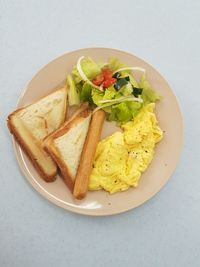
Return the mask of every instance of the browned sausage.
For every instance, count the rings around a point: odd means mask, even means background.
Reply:
[[[105,112],[102,110],[98,110],[93,114],[88,132],[81,156],[80,162],[77,173],[75,181],[75,185],[74,187],[73,194],[75,198],[80,199],[84,198],[87,192],[89,179],[92,170],[92,166],[96,150],[97,145],[99,140],[103,124],[105,117]]]

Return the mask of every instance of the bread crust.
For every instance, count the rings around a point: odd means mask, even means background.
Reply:
[[[51,182],[55,181],[56,177],[57,170],[55,173],[51,175],[47,175],[43,170],[41,167],[37,162],[27,144],[24,142],[15,126],[12,123],[12,116],[13,116],[15,112],[13,112],[8,116],[7,123],[10,133],[13,134],[16,140],[20,145],[26,154],[29,158],[35,168],[43,179],[47,182]]]
[[[54,140],[59,137],[65,134],[79,122],[79,121],[84,119],[88,117],[91,113],[91,111],[86,104],[84,104],[80,106],[80,107],[72,116],[70,119],[65,122],[64,123],[60,128],[49,135],[45,138],[43,143],[44,149],[45,151],[51,155],[51,156],[55,161],[59,167],[62,175],[66,184],[70,190],[72,192],[73,192],[74,184],[74,179],[73,179],[67,166],[64,161],[63,161],[59,151],[58,150],[54,144]]]
[[[18,143],[19,143],[23,150],[29,158],[35,168],[38,172],[41,177],[42,178],[47,182],[51,182],[55,181],[57,172],[57,167],[56,170],[52,175],[48,175],[48,174],[44,172],[43,168],[38,163],[29,147],[23,139],[17,129],[12,122],[12,118],[13,116],[17,116],[17,113],[32,105],[45,98],[53,93],[54,93],[57,91],[63,90],[67,90],[67,89],[63,87],[58,89],[57,89],[53,92],[52,92],[47,95],[46,95],[35,102],[31,104],[24,107],[18,109],[8,115],[7,121],[7,125],[10,132],[15,138]],[[63,114],[63,122],[65,118],[67,113],[67,99],[66,97],[65,104],[65,108]],[[40,145],[42,144],[35,144],[40,148],[41,146],[42,150],[44,148]],[[35,139],[36,142],[34,143],[37,143],[37,140],[30,134],[31,138]]]

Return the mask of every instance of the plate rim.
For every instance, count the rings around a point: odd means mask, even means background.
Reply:
[[[157,71],[150,63],[130,52],[125,51],[120,49],[107,47],[96,47],[87,47],[68,51],[54,58],[45,64],[40,67],[37,71],[28,81],[23,88],[18,98],[17,103],[15,106],[16,110],[20,106],[20,102],[23,98],[28,88],[29,83],[35,78],[38,73],[48,65],[59,59],[66,55],[73,53],[91,49],[96,50],[100,49],[103,50],[113,50],[125,54],[129,56],[133,56],[139,60],[143,61],[143,62],[151,67],[157,74],[161,76],[172,92],[174,96],[180,115],[181,135],[180,140],[181,138],[180,146],[178,154],[175,165],[170,171],[170,173],[165,181],[151,193],[151,195],[147,197],[141,202],[137,205],[133,207],[127,207],[122,210],[118,210],[110,211],[109,210],[99,213],[95,211],[99,210],[93,209],[92,210],[81,208],[73,207],[67,204],[68,203],[62,204],[61,200],[57,200],[55,196],[50,197],[51,194],[46,190],[34,179],[27,177],[27,171],[26,164],[22,164],[21,159],[17,152],[17,148],[21,150],[20,146],[12,135],[12,144],[19,169],[25,178],[34,190],[35,191],[46,200],[62,209],[78,214],[88,216],[108,216],[120,214],[137,208],[145,203],[152,198],[157,195],[168,182],[172,176],[176,169],[180,161],[183,149],[184,143],[184,125],[183,112],[182,114],[180,103],[175,93],[161,72]]]

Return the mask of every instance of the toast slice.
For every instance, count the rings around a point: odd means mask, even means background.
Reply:
[[[29,157],[33,164],[40,174],[45,181],[50,182],[55,180],[55,176],[57,172],[57,166],[48,154],[44,150],[42,147],[42,142],[45,137],[52,132],[58,128],[64,121],[66,117],[67,105],[67,91],[65,87],[63,87],[44,97],[33,104],[17,110],[12,113],[8,116],[7,124],[10,131],[15,137],[18,142]]]
[[[71,191],[73,191],[74,184],[77,171],[79,164],[82,151],[85,141],[89,127],[92,113],[87,104],[83,104],[68,121],[67,121],[56,131],[51,134],[45,139],[43,144],[45,149],[51,156],[56,162],[60,169],[65,182]]]

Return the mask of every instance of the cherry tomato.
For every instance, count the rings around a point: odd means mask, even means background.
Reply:
[[[107,88],[114,84],[116,81],[116,79],[115,78],[112,78],[104,80],[103,85],[104,88]]]

